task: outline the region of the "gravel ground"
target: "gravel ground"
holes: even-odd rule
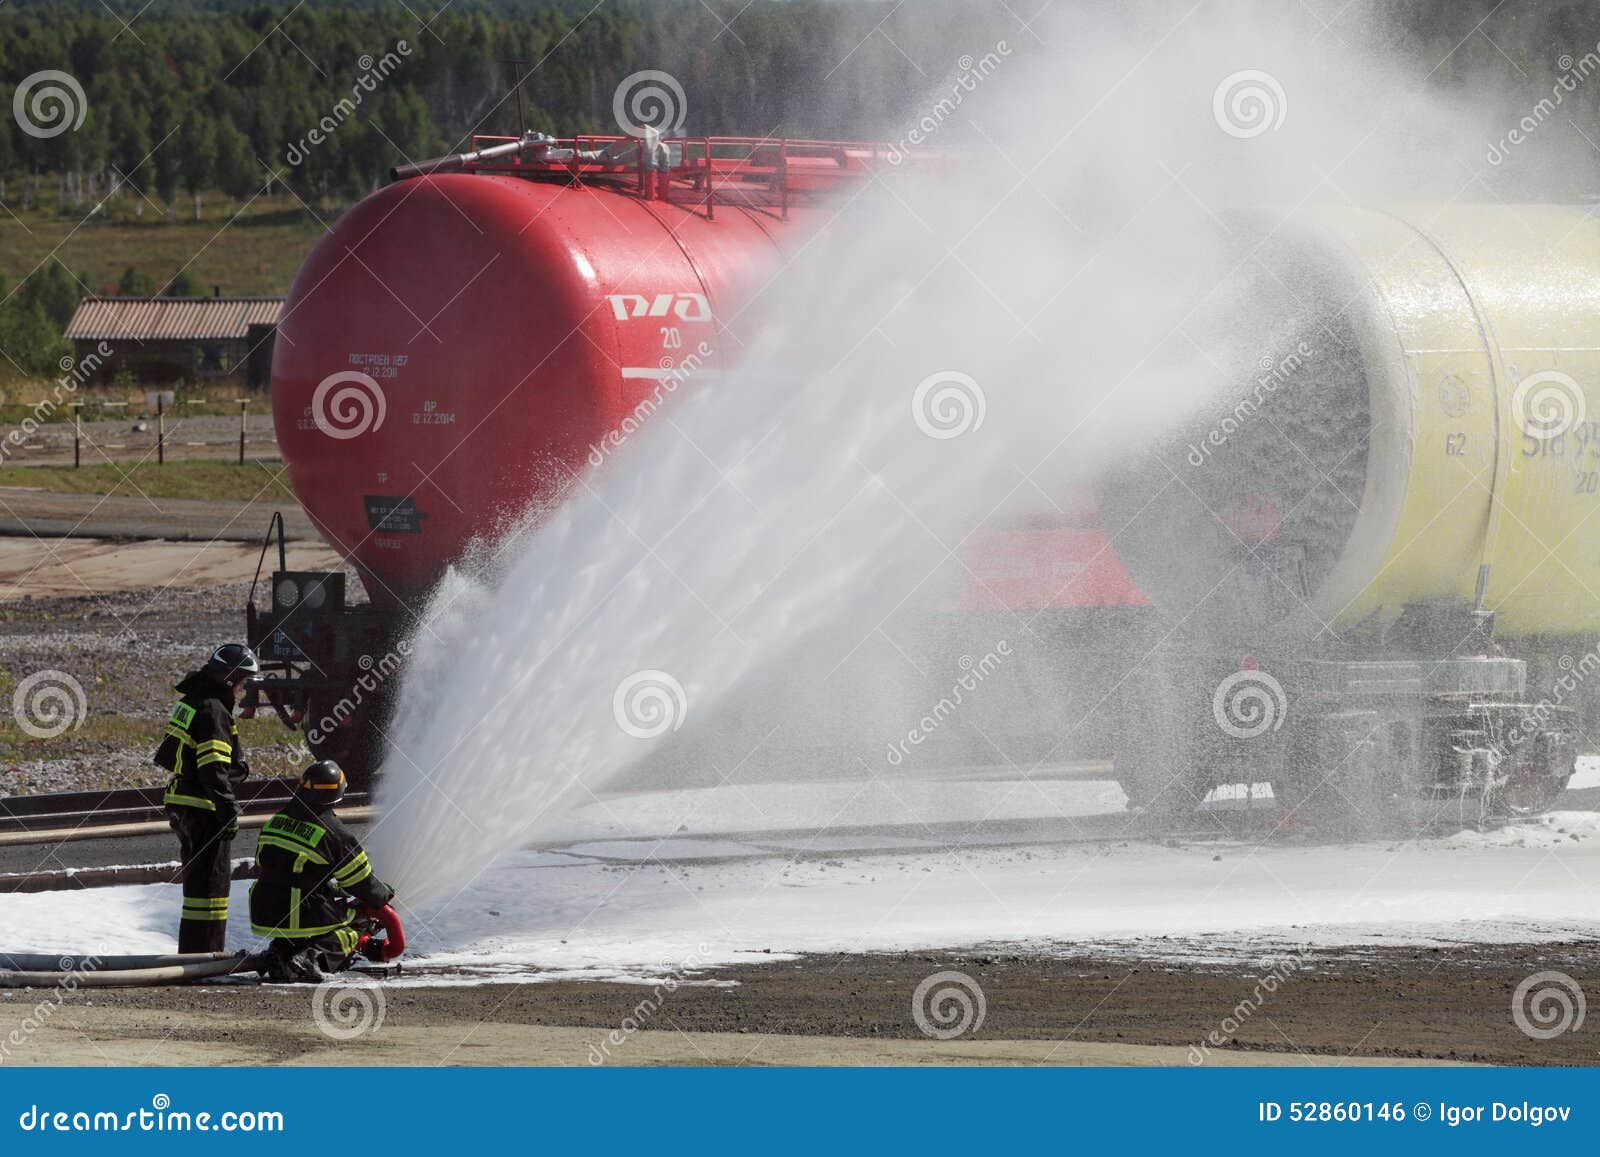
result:
[[[1593,956],[1590,945],[1463,946],[1350,952],[1317,960],[1256,1000],[1264,968],[1186,960],[1169,945],[1150,943],[1146,952],[980,952],[818,956],[717,970],[667,989],[660,985],[562,981],[529,984],[426,987],[387,984],[381,991],[383,1018],[371,1032],[338,1044],[337,1064],[366,1064],[927,1063],[901,1042],[933,1047],[916,1020],[913,993],[936,972],[960,972],[983,992],[983,1016],[945,1046],[944,1060],[957,1062],[1225,1064],[1245,1059],[1361,1063],[1368,1058],[1554,1066],[1593,1063],[1596,1035],[1578,1029],[1541,1041],[1519,1030],[1512,1017],[1512,994],[1528,973],[1545,968],[1577,969]],[[329,1042],[314,1030],[311,991],[231,983],[202,989],[83,990],[73,993],[17,1063],[263,1063],[325,1063]],[[663,1056],[634,1029],[696,1038],[676,1056]],[[813,1042],[807,1055],[776,1054],[760,1042],[769,1037]],[[529,1026],[580,1026],[586,1032],[545,1045]],[[1057,1047],[985,1055],[986,1045],[1008,1041],[1056,1042]],[[1129,1051],[1082,1055],[1088,1041]],[[1161,1054],[1139,1058],[1138,1046],[1168,1046]]]
[[[103,461],[107,458],[140,458],[155,451],[157,424],[153,414],[83,423],[84,462]],[[225,451],[237,452],[239,421],[236,415],[182,417],[168,414],[166,424],[167,450],[175,457],[214,457]],[[43,424],[23,446],[8,451],[10,460],[20,464],[45,465],[71,461],[74,429],[71,421]],[[247,452],[259,455],[276,452],[275,433],[270,415],[250,415],[247,428]],[[203,446],[190,445],[199,441]]]
[[[204,659],[216,644],[242,637],[248,582],[216,586],[132,591],[85,598],[27,599],[0,606],[0,697],[11,697],[11,715],[0,717],[0,795],[154,785],[162,780],[162,773],[148,761],[173,700],[172,684]],[[27,706],[16,698],[23,681],[38,675],[37,690],[51,685],[71,689],[63,674],[81,687],[84,714],[78,725],[53,738],[37,738],[21,728]],[[291,734],[274,718],[264,718],[251,728],[274,741],[251,743],[252,733],[246,732],[246,747],[255,774],[291,774],[299,759]],[[360,590],[352,575],[350,590]]]

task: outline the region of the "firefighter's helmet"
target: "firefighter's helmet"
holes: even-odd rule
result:
[[[220,682],[227,684],[256,677],[261,673],[260,663],[251,648],[243,644],[229,643],[218,647],[203,666],[202,670],[213,676]]]
[[[319,809],[334,806],[343,800],[347,785],[347,779],[339,764],[332,760],[321,760],[310,765],[303,773],[296,786],[297,794],[311,806]]]

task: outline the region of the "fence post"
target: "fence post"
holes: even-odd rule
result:
[[[73,405],[74,413],[74,468],[81,468],[81,411],[83,403],[74,401]]]
[[[246,433],[248,398],[239,400],[240,410],[239,450],[238,465],[243,466],[245,462]]]
[[[158,420],[158,465],[164,465],[164,392],[157,391]]]

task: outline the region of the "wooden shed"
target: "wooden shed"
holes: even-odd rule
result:
[[[253,389],[264,389],[270,379],[271,349],[283,298],[177,298],[91,297],[81,300],[63,335],[74,344],[74,355],[80,360],[104,342],[112,349],[101,374],[109,378],[125,368],[143,382],[234,378]]]

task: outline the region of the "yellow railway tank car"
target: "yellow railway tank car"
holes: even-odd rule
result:
[[[1372,827],[1420,800],[1450,799],[1477,817],[1545,808],[1567,784],[1600,684],[1600,270],[1600,220],[1582,207],[1449,205],[1383,209],[1329,206],[1256,228],[1239,252],[1240,276],[1216,295],[1218,346],[1268,351],[1249,364],[1218,358],[1226,372],[1171,436],[1115,473],[1099,494],[1105,526],[1132,576],[1164,614],[1168,630],[1133,678],[1117,773],[1138,804],[1184,808],[1218,782],[1262,781],[1320,822]]]

